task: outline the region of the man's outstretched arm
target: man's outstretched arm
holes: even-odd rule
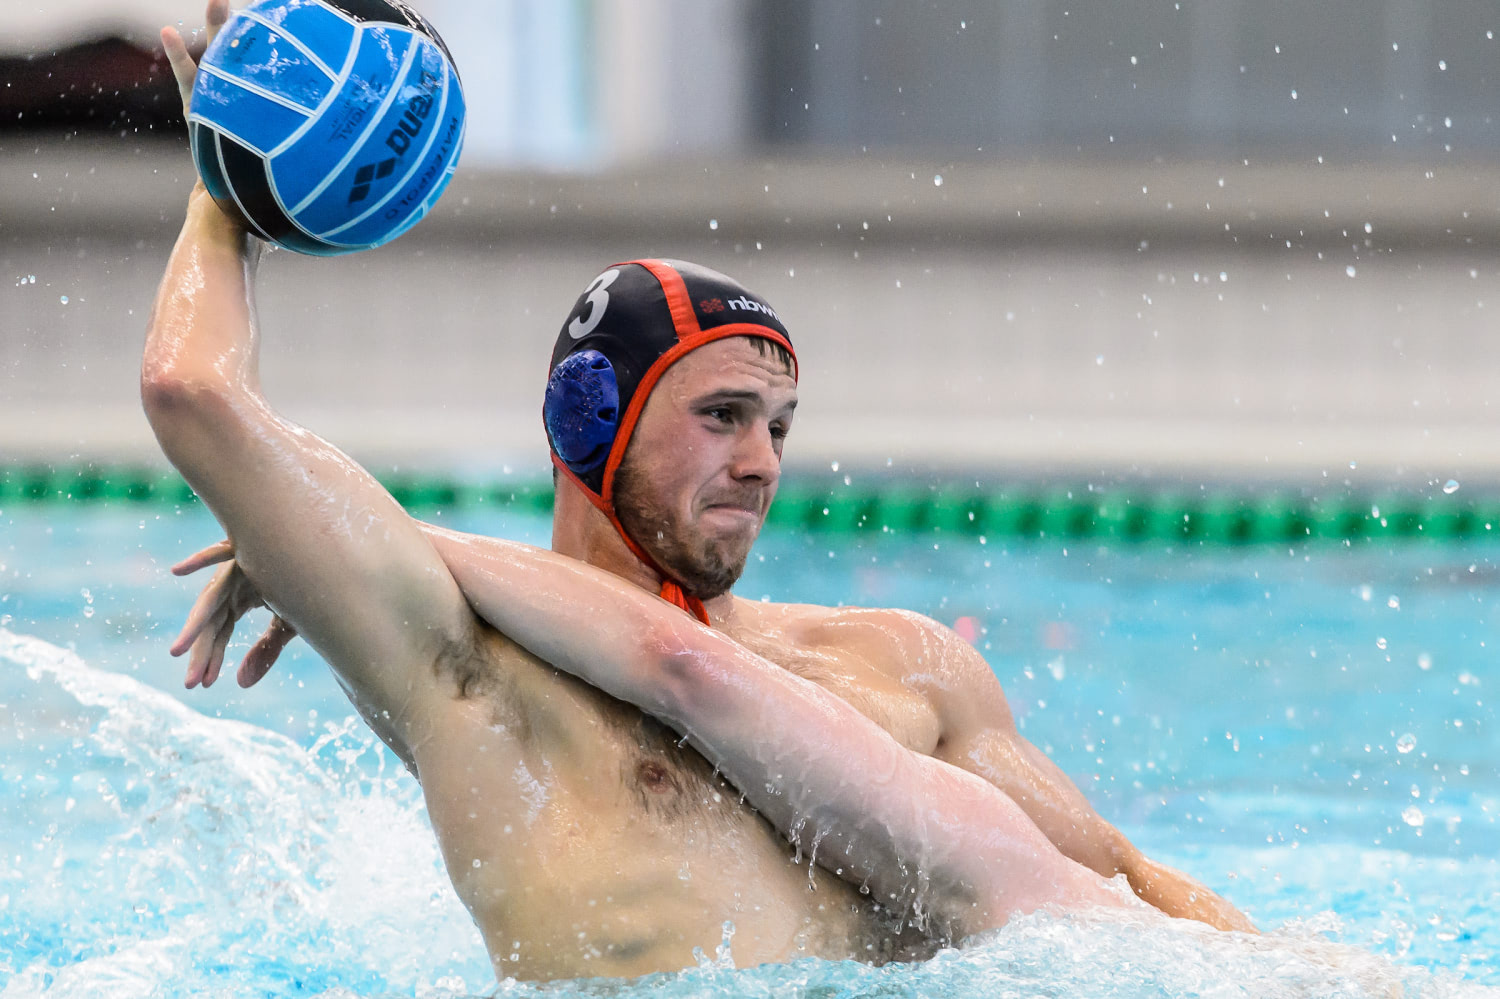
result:
[[[655,596],[590,565],[530,546],[425,528],[476,612],[532,654],[639,708],[686,735],[776,827],[826,867],[855,884],[868,884],[879,901],[899,909],[916,904],[925,908],[941,930],[959,936],[998,925],[1012,914],[1046,905],[1122,905],[1122,899],[1087,869],[1063,857],[1011,800],[971,773],[902,748],[888,733],[837,696],[771,663]]]
[[[332,664],[378,731],[405,741],[400,722],[433,690],[432,674],[415,671],[459,650],[472,638],[473,618],[446,568],[411,519],[371,475],[337,449],[275,413],[260,392],[253,286],[260,247],[244,230],[224,215],[199,183],[190,195],[185,222],[161,283],[149,325],[141,373],[142,402],[163,451],[216,516],[234,544],[241,567],[268,604]],[[168,28],[162,37],[185,95],[189,92],[194,68],[176,31]],[[210,33],[225,21],[228,4],[215,0],[209,7]]]
[[[1149,859],[1116,828],[1100,816],[1068,776],[1018,732],[1002,689],[988,664],[976,650],[956,634],[927,619],[920,619],[918,642],[936,669],[928,674],[924,692],[937,707],[944,724],[942,740],[935,755],[990,782],[1018,804],[1064,855],[1107,878],[1123,873],[1138,896],[1169,915],[1201,921],[1221,929],[1255,932],[1253,923],[1226,900],[1187,875]],[[917,615],[905,615],[909,624]]]

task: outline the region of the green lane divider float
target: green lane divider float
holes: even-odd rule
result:
[[[914,483],[861,488],[828,483],[789,484],[782,489],[768,519],[778,526],[824,533],[950,533],[996,537],[1042,537],[1131,542],[1190,542],[1220,544],[1261,544],[1327,540],[1500,537],[1500,494],[1475,492],[1468,495],[1393,491],[1314,496],[1291,490],[1212,489],[1181,491],[1135,486],[1072,488],[1025,485],[988,489]],[[129,504],[174,506],[198,502],[194,494],[176,473],[120,466],[0,465],[0,506],[55,504]],[[477,483],[433,476],[394,474],[381,479],[398,501],[415,512],[492,506],[544,514],[552,508],[551,482]]]

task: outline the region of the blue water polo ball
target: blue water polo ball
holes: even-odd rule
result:
[[[259,0],[233,14],[202,57],[189,106],[189,132],[195,163],[207,189],[221,207],[263,238],[304,254],[333,255],[379,246],[413,227],[434,206],[456,168],[464,137],[465,105],[455,65],[441,38],[417,12],[398,0]]]

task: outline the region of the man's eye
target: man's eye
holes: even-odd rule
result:
[[[788,433],[788,428],[780,425],[772,425],[770,428],[770,433],[774,440],[781,440],[785,439]]]
[[[715,407],[706,411],[706,415],[719,422],[729,422],[732,418],[732,413],[728,407]]]

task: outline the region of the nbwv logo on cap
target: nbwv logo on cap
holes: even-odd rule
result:
[[[707,267],[680,261],[645,259],[617,264],[601,273],[586,287],[560,331],[552,357],[543,415],[555,467],[581,488],[595,506],[606,514],[634,553],[664,576],[654,561],[623,529],[614,510],[613,481],[643,408],[658,380],[673,363],[700,346],[733,336],[759,337],[777,343],[792,354],[795,378],[796,361],[789,335],[773,309],[734,280]],[[695,607],[674,600],[707,622],[700,603]]]
[[[729,300],[727,304],[731,310],[743,310],[760,312],[779,322],[777,315],[771,307],[761,302],[742,297]]]

